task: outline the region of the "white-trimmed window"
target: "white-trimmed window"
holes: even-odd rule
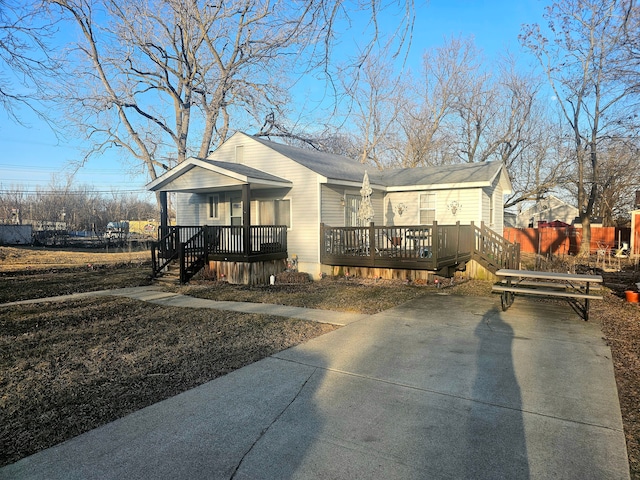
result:
[[[208,198],[208,218],[213,219],[219,219],[219,195],[210,195]]]
[[[431,225],[436,219],[436,193],[424,193],[420,194],[419,203],[419,223],[422,225]]]
[[[285,225],[289,228],[291,228],[291,201],[288,199],[281,199],[277,200],[264,200],[259,202],[259,220],[261,225]]]
[[[237,145],[235,148],[235,163],[242,164],[244,164],[244,146],[242,145]]]

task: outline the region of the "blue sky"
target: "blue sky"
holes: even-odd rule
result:
[[[547,3],[540,0],[489,0],[485,1],[441,0],[433,0],[418,7],[411,50],[408,60],[409,67],[418,67],[424,50],[443,44],[444,39],[453,36],[473,36],[476,44],[489,58],[508,48],[515,53],[522,52],[517,39],[523,23],[541,23],[543,10]],[[57,186],[65,183],[66,173],[73,171],[70,165],[81,158],[82,144],[76,139],[60,142],[45,123],[30,117],[25,110],[21,115],[28,126],[17,125],[4,115],[0,116],[0,190],[19,189],[31,191],[38,187],[47,188],[55,175],[58,179]],[[132,162],[123,162],[115,150],[99,158],[93,158],[75,174],[73,186],[89,185],[99,191],[144,194],[147,177],[136,172]],[[343,48],[349,48],[348,42],[342,42]]]

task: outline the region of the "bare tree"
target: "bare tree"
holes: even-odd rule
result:
[[[628,218],[627,212],[633,208],[633,202],[635,198],[635,191],[640,183],[640,172],[637,167],[639,150],[636,137],[629,139],[614,139],[610,142],[601,146],[599,165],[599,190],[596,202],[594,206],[594,215],[602,218],[604,226],[615,226],[620,218]]]
[[[401,76],[395,74],[392,64],[388,59],[393,57],[384,49],[366,58],[359,72],[360,77],[358,82],[353,82],[350,77],[342,77],[342,84],[346,93],[349,113],[348,115],[352,133],[356,144],[357,157],[360,163],[370,163],[380,170],[394,163],[394,157],[390,146],[399,115],[403,108],[403,99],[400,93],[403,87]]]
[[[527,26],[521,38],[523,42],[538,59],[544,69],[559,103],[564,120],[570,127],[578,205],[583,229],[583,240],[579,255],[589,255],[591,234],[590,223],[602,184],[601,171],[601,157],[602,143],[613,137],[624,137],[633,127],[633,109],[637,101],[633,86],[619,73],[629,60],[624,56],[625,12],[622,1],[572,0],[555,3],[548,8],[545,16],[549,22],[550,34],[546,35],[538,25]]]
[[[397,137],[396,150],[405,167],[463,162],[500,161],[506,165],[514,184],[514,193],[505,201],[505,209],[523,202],[542,198],[557,187],[563,173],[562,150],[555,139],[557,128],[549,119],[549,111],[541,96],[541,79],[517,66],[517,59],[508,53],[489,65],[471,39],[452,38],[446,41],[443,46],[426,52],[423,58],[423,70],[420,78],[410,80],[410,85],[402,90],[410,97],[398,121],[402,134]]]
[[[623,24],[623,33],[622,42],[626,61],[622,63],[623,67],[620,74],[628,79],[628,81],[636,90],[640,90],[640,3],[636,0],[622,0]]]
[[[259,125],[270,111],[281,117],[289,100],[288,91],[293,76],[318,71],[330,74],[330,60],[339,30],[338,25],[348,14],[342,0],[286,2],[255,0],[235,0],[227,2],[209,2],[194,0],[152,0],[145,2],[130,0],[49,0],[51,6],[80,31],[82,39],[66,51],[69,66],[78,67],[58,79],[56,98],[60,106],[66,109],[71,126],[93,142],[93,148],[88,154],[98,154],[113,146],[123,147],[123,153],[138,160],[146,169],[149,179],[153,180],[164,170],[192,155],[203,157],[235,128]],[[377,1],[354,4],[359,11],[368,10],[373,26],[372,40],[378,38],[377,19],[382,7]],[[400,27],[409,28],[413,14],[413,0],[398,2],[404,14]],[[364,49],[358,61],[362,62],[370,50]]]
[[[21,121],[17,110],[24,105],[46,119],[42,109],[36,105],[35,100],[38,96],[38,91],[42,84],[42,77],[50,74],[55,71],[58,66],[50,55],[50,49],[47,43],[55,33],[56,25],[43,16],[43,8],[40,2],[13,0],[0,0],[0,66],[4,72],[0,77],[0,104],[8,116],[17,121]]]
[[[451,128],[452,117],[459,100],[467,86],[467,80],[473,76],[470,71],[474,68],[475,47],[471,39],[452,38],[446,41],[443,46],[424,52],[421,73],[417,79],[410,79],[411,84],[405,90],[409,100],[405,101],[406,106],[399,119],[401,137],[396,148],[400,157],[402,166],[407,167],[452,163],[456,159],[451,155],[452,145],[456,137]]]

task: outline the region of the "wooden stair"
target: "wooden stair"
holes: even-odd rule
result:
[[[474,246],[472,254],[472,258],[488,271],[494,274],[500,269],[507,268],[518,269],[520,262],[520,248],[519,244],[514,244],[485,226],[483,222],[479,228],[472,223],[472,228],[474,232]]]
[[[159,273],[155,276],[154,280],[154,284],[160,285],[173,286],[180,285],[180,265],[178,261],[175,260],[170,263]]]

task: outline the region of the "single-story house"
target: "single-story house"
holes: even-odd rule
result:
[[[253,226],[281,225],[286,227],[287,257],[297,259],[298,269],[315,275],[327,270],[320,257],[328,246],[321,236],[323,226],[343,228],[366,227],[359,218],[358,211],[364,198],[362,192],[364,174],[368,174],[371,190],[370,198],[374,213],[371,220],[376,227],[397,228],[438,224],[445,225],[485,225],[500,236],[503,230],[503,195],[511,192],[511,184],[504,164],[497,162],[462,164],[432,167],[402,168],[378,171],[346,157],[286,145],[237,132],[206,158],[190,158],[168,171],[147,186],[153,192],[176,192],[176,220],[178,226],[240,226],[249,223]],[[262,251],[266,252],[264,245],[278,242],[261,241]],[[402,234],[407,237],[410,232],[402,230]],[[388,236],[389,230],[379,233]],[[250,247],[251,238],[244,245]]]
[[[530,207],[524,210],[516,215],[515,224],[515,228],[537,228],[540,222],[549,223],[556,221],[562,222],[571,225],[579,214],[578,208],[573,206],[554,196],[551,195],[546,198],[538,201]]]

